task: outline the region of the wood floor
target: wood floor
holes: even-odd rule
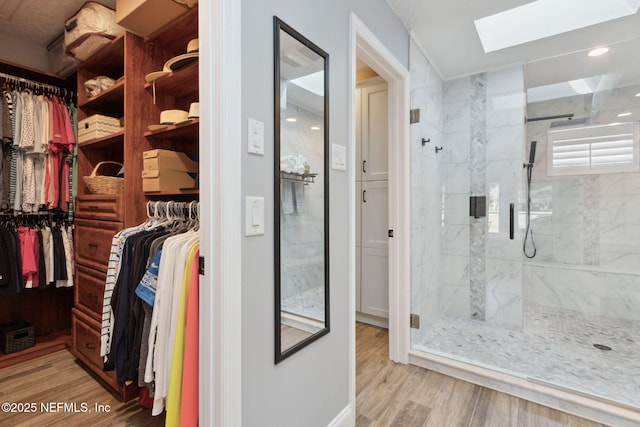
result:
[[[386,330],[358,323],[356,328],[357,342],[357,375],[356,382],[357,404],[357,426],[438,427],[559,427],[563,426],[598,427],[602,425],[563,413],[555,410],[414,366],[396,364],[388,360],[388,334]],[[163,417],[152,417],[148,410],[140,408],[135,400],[126,404],[121,403],[86,371],[77,364],[71,354],[64,350],[46,356],[0,370],[0,402],[35,403],[38,409],[33,413],[8,413],[0,411],[0,426],[133,426],[164,426]],[[43,412],[39,406],[50,402],[76,403],[78,411],[85,402],[92,413],[61,411],[50,413]],[[110,412],[95,412],[95,404],[110,406]]]
[[[415,366],[395,364],[388,359],[388,332],[380,328],[358,323],[356,327],[356,423],[357,427],[382,426],[407,427],[555,427],[567,426],[578,427],[601,427],[601,424],[580,418],[533,403]]]
[[[36,359],[6,368],[0,369],[0,403],[8,402],[18,404],[35,404],[35,407],[26,407],[31,413],[10,413],[0,410],[0,426],[107,426],[164,426],[164,417],[152,417],[149,410],[141,408],[136,399],[124,405],[84,369],[75,362],[75,358],[66,349]],[[75,404],[75,406],[57,406],[58,402]],[[102,412],[97,411],[96,404],[101,405]],[[83,411],[83,403],[91,413]],[[24,405],[12,409],[25,410]],[[47,413],[41,405],[47,406]],[[105,412],[108,404],[109,412]]]

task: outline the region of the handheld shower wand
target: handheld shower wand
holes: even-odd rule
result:
[[[526,257],[531,259],[535,257],[537,251],[534,240],[530,222],[531,208],[531,189],[532,171],[535,161],[536,141],[532,141],[530,145],[529,163],[523,164],[523,167],[527,169],[527,202],[526,223],[526,227],[523,245],[523,252]],[[530,237],[533,252],[530,255],[527,251],[527,242]]]

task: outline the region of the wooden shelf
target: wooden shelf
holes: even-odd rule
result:
[[[99,111],[102,113],[109,113],[117,117],[121,117],[123,114],[123,105],[124,95],[125,79],[123,78],[118,81],[112,87],[96,96],[87,100],[86,102],[79,104],[79,108],[84,110]]]
[[[155,82],[155,90],[160,93],[170,95],[174,97],[179,98],[198,93],[199,69],[198,70],[199,61],[197,60],[190,64],[164,77],[159,78]],[[148,90],[152,90],[153,83],[146,83],[144,87]],[[197,99],[193,99],[193,101],[197,101]]]
[[[104,148],[123,144],[124,140],[124,129],[120,131],[103,137],[80,143],[78,143],[79,148],[83,149],[86,148]]]
[[[186,44],[183,40],[188,40],[198,38],[198,8],[197,5],[173,21],[168,25],[164,27],[147,37],[146,41],[162,46],[165,49],[176,54],[185,53],[186,49]]]
[[[199,119],[194,119],[189,122],[177,125],[172,125],[162,129],[154,131],[148,131],[144,133],[145,137],[157,138],[173,140],[182,140],[197,141],[199,129]]]
[[[190,189],[172,190],[168,191],[150,192],[145,192],[144,194],[148,196],[167,196],[190,195],[198,195],[199,193],[199,189],[195,188],[197,189]]]
[[[88,70],[98,75],[120,76],[124,74],[124,44],[125,34],[123,33],[90,57],[85,63],[81,64],[79,68]],[[78,90],[82,90],[84,88],[78,88]]]
[[[70,330],[66,330],[62,331],[56,331],[46,336],[36,337],[36,342],[35,346],[24,350],[8,354],[0,353],[0,368],[14,365],[26,361],[67,348],[71,347],[72,336]]]

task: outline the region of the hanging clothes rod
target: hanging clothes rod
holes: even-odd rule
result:
[[[6,80],[13,81],[25,84],[34,88],[39,88],[48,89],[61,95],[64,94],[66,97],[66,94],[74,95],[73,91],[71,91],[61,87],[39,82],[9,74],[0,72],[0,78],[4,78]]]

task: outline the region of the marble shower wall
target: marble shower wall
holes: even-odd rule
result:
[[[522,154],[524,139],[523,119],[525,112],[524,81],[522,67],[481,74],[444,83],[444,150],[439,154],[442,196],[442,265],[438,298],[445,315],[482,320],[490,324],[513,328],[521,328],[523,295],[520,247],[521,234],[517,232],[514,240],[509,240],[509,203],[517,205],[519,192],[522,187]],[[469,216],[469,195],[487,196],[487,216],[478,219]]]
[[[412,344],[419,342],[428,329],[441,315],[441,306],[437,297],[440,291],[439,276],[441,204],[439,169],[441,152],[436,156],[434,146],[443,146],[443,82],[412,39],[410,40],[410,51],[411,109],[420,109],[420,122],[410,126],[411,185],[411,312],[420,315],[420,329],[411,329]],[[422,147],[422,138],[432,139]]]
[[[323,153],[323,132],[309,129],[312,125],[322,126],[323,121],[322,117],[306,110],[289,104],[286,117],[295,116],[297,122],[288,122],[284,120],[284,113],[281,128],[281,155],[303,154],[309,162],[311,172],[318,174],[314,183],[305,184],[295,183],[303,188],[304,193],[302,211],[297,206],[292,214],[281,214],[281,297],[285,299],[324,285],[324,218],[323,189],[324,174],[322,165]]]
[[[532,183],[532,210],[537,213],[531,218],[537,249],[536,259],[527,260],[526,275],[528,299],[532,304],[558,308],[568,308],[592,314],[633,319],[640,319],[640,195],[640,173],[624,173],[547,177],[547,133],[550,121],[527,123],[528,141],[537,140],[537,151]],[[636,119],[640,114],[640,99],[634,96],[640,91],[640,84],[594,95],[588,94],[528,104],[527,117],[535,117],[573,113],[576,118],[592,116],[592,124],[603,124],[621,121],[617,114],[624,111],[633,112]]]

